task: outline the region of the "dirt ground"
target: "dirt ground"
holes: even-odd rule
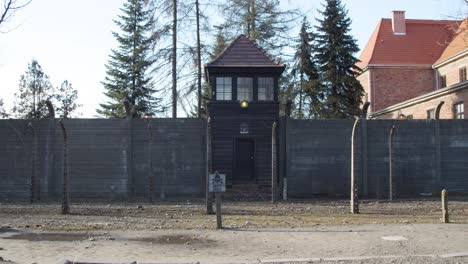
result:
[[[71,204],[71,215],[60,215],[60,205],[33,204],[0,204],[0,262],[10,260],[15,263],[56,263],[65,259],[82,262],[119,263],[135,261],[141,263],[350,263],[468,263],[468,201],[463,199],[451,200],[449,204],[451,224],[440,224],[440,200],[394,201],[362,201],[359,215],[350,215],[348,200],[325,200],[318,200],[281,202],[277,204],[253,202],[223,202],[223,230],[216,230],[216,215],[205,215],[206,207],[202,200],[186,200],[174,202],[158,202],[154,204]]]

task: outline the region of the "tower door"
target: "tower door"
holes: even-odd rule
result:
[[[255,147],[253,139],[241,138],[237,138],[235,148],[235,156],[234,181],[247,181],[255,179]]]

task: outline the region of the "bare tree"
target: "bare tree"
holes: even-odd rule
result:
[[[0,30],[4,23],[9,22],[16,12],[21,9],[28,5],[32,0],[25,1],[23,0],[3,0],[3,3],[1,7],[0,5]]]
[[[200,1],[196,0],[195,4],[196,8],[196,25],[197,45],[197,117],[200,118],[201,116],[201,103],[202,99],[201,84],[201,74],[202,76],[201,69],[201,55],[200,34],[200,19],[199,2]]]
[[[172,88],[172,117],[175,118],[177,117],[177,0],[173,0],[173,13],[172,34]]]

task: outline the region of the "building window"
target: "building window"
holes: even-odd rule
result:
[[[467,71],[466,67],[462,67],[464,68],[460,68],[459,71],[459,78],[460,82],[463,82],[467,80]]]
[[[232,100],[232,78],[230,77],[217,77],[216,80],[216,99],[219,100]]]
[[[407,120],[411,120],[414,119],[413,116],[414,115],[407,115],[406,118]]]
[[[463,102],[459,102],[461,103],[454,104],[454,118],[457,119],[464,119],[464,106]]]
[[[433,109],[429,109],[431,110],[427,110],[427,119],[435,119],[435,110]]]
[[[239,77],[237,80],[237,99],[240,101],[246,100],[247,101],[252,101],[253,99],[253,78],[249,77]]]
[[[445,88],[447,85],[447,80],[446,75],[444,75],[440,77],[440,86],[441,88]]]
[[[271,77],[259,77],[258,80],[258,100],[262,101],[265,100],[273,100],[274,87],[273,78]]]

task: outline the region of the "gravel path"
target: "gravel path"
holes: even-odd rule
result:
[[[215,216],[204,214],[205,206],[201,201],[185,201],[148,204],[72,204],[72,214],[65,216],[58,214],[60,205],[30,205],[0,204],[0,257],[19,263],[54,263],[66,259],[84,262],[121,263],[136,261],[140,263],[350,263],[468,263],[468,202],[462,200],[449,202],[451,224],[440,224],[440,202],[435,200],[386,202],[366,201],[361,205],[361,215],[350,215],[347,201],[332,201],[328,200],[284,202],[274,205],[267,203],[239,203],[227,202],[223,204],[223,218],[224,230],[215,230],[216,223]]]

